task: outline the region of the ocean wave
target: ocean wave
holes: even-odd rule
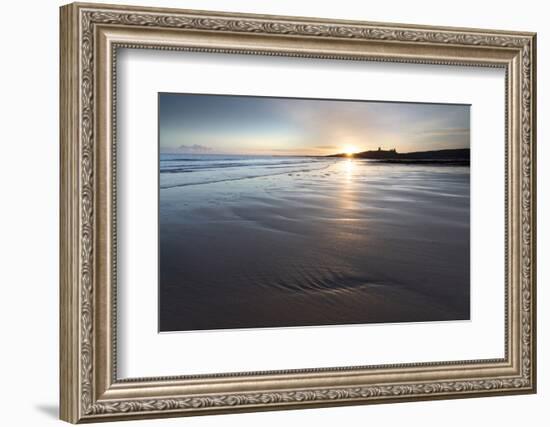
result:
[[[299,169],[289,168],[282,172],[272,173],[260,173],[258,174],[241,176],[209,179],[204,181],[190,182],[176,183],[160,185],[160,189],[166,189],[199,185],[219,183],[224,182],[228,182],[275,176],[291,174],[312,172],[315,171],[320,171],[328,168],[332,164],[330,163],[322,165],[322,167],[312,168],[303,168]]]
[[[303,160],[305,159],[297,160],[260,161],[247,159],[238,161],[233,160],[229,162],[217,159],[215,160],[191,160],[196,163],[189,164],[183,163],[184,164],[167,165],[162,163],[169,162],[176,162],[171,160],[161,160],[160,173],[182,173],[195,171],[216,170],[235,168],[256,168],[263,167],[271,169],[285,168],[291,166],[298,166],[319,163],[327,163],[326,159],[320,160],[319,159]]]

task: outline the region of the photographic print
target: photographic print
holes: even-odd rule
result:
[[[202,330],[464,320],[470,319],[470,105],[173,93],[159,93],[159,332]]]

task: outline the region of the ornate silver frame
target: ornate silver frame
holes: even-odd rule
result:
[[[535,69],[536,35],[531,33],[298,18],[90,4],[73,4],[61,7],[61,30],[60,133],[61,137],[60,344],[61,418],[71,423],[264,410],[482,396],[536,392],[535,288],[535,197]],[[115,151],[116,53],[118,47],[143,48],[378,61],[502,67],[506,72],[506,192],[506,338],[504,359],[246,373],[186,377],[119,380],[116,373],[116,224]]]

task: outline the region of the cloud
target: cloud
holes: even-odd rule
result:
[[[212,148],[211,148],[207,146],[196,144],[192,144],[194,145],[180,145],[179,147],[169,148],[167,146],[165,150],[175,153],[200,154],[212,152]]]
[[[437,129],[425,130],[421,130],[416,134],[428,137],[433,136],[433,137],[444,136],[468,135],[470,132],[470,128],[435,128]]]

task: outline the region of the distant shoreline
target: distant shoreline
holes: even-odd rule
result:
[[[437,150],[419,152],[399,153],[395,149],[389,150],[383,150],[379,147],[378,150],[372,150],[356,153],[340,153],[327,156],[328,157],[333,157],[354,158],[375,160],[386,163],[415,164],[428,164],[469,165],[470,161],[470,148]]]
[[[254,158],[272,158],[276,157],[287,158],[332,158],[365,159],[374,161],[378,163],[399,164],[410,164],[464,166],[470,166],[470,149],[466,148],[464,149],[451,149],[416,152],[400,153],[395,150],[373,150],[356,153],[340,153],[328,155],[298,154],[248,154],[226,153],[197,153],[159,152],[163,156],[189,156],[190,158],[213,157],[211,158],[227,156],[229,158],[247,157]]]
[[[448,159],[371,159],[373,163],[391,164],[412,165],[429,165],[452,166],[470,166],[470,160],[465,160],[456,159],[458,160]]]

